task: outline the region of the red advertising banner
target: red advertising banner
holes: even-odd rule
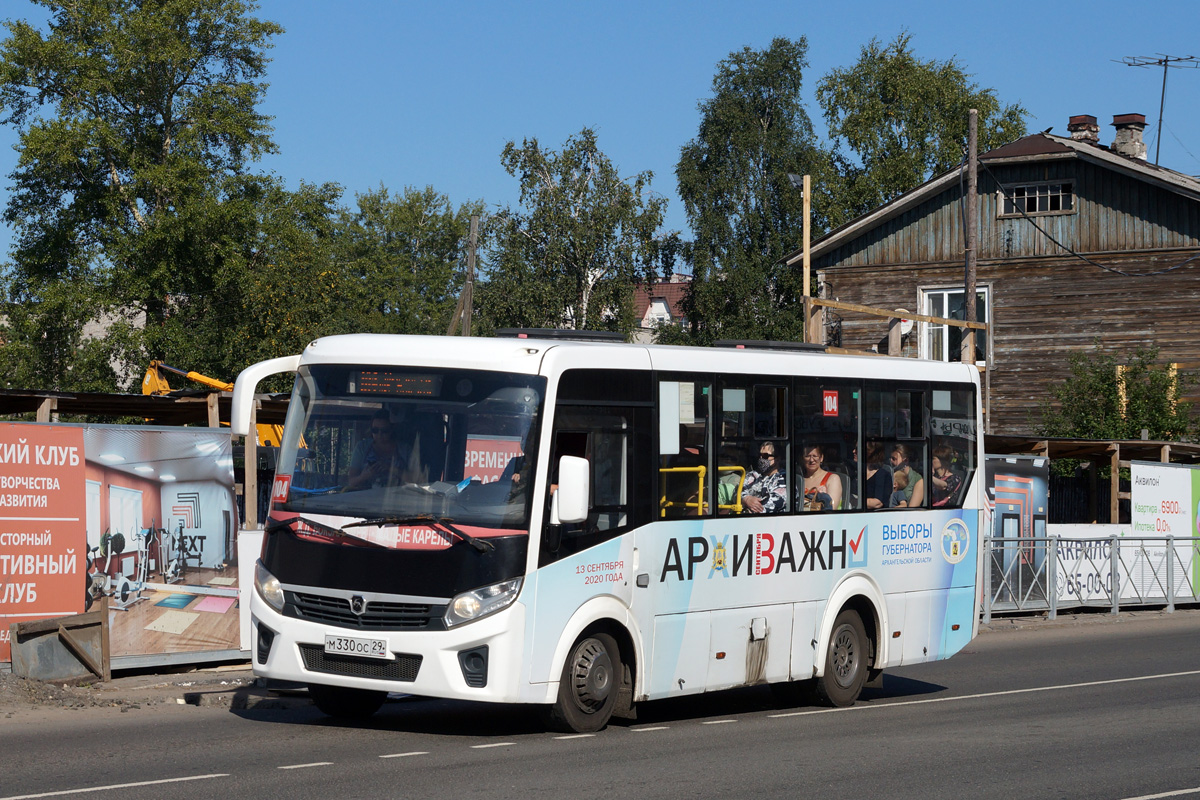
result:
[[[79,428],[0,423],[0,661],[10,661],[9,624],[82,612],[85,598],[86,530],[85,461],[83,430]]]
[[[464,469],[465,477],[479,480],[483,483],[489,483],[498,480],[504,473],[511,459],[522,455],[520,438],[468,436]]]

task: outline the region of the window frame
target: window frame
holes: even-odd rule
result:
[[[948,336],[950,326],[936,323],[920,322],[918,350],[920,358],[951,363],[960,359],[949,359]],[[930,297],[940,294],[947,300],[952,293],[963,294],[965,299],[965,287],[960,284],[924,286],[918,288],[918,303],[923,315],[950,318],[947,312],[933,314],[930,308]],[[979,321],[989,325],[989,335],[993,320],[992,283],[977,283],[976,293],[984,296],[984,311],[987,318]],[[976,361],[976,366],[982,366],[993,362],[993,346],[994,336],[988,335],[986,340],[985,361]],[[934,330],[941,330],[944,351],[943,357],[934,354],[932,335]],[[943,307],[949,309],[949,302],[943,302]]]
[[[1078,200],[1074,189],[1075,179],[1067,178],[1004,184],[1000,184],[997,190],[997,218],[1004,219],[1019,218],[1023,216],[1048,216],[1078,214]],[[1016,200],[1013,196],[1018,189],[1025,192],[1023,198],[1028,206],[1028,190],[1033,189],[1035,204],[1039,198],[1037,188],[1058,186],[1060,190],[1056,193],[1048,191],[1045,196],[1049,206],[1055,197],[1059,198],[1060,209],[1035,210],[1031,211],[1026,207],[1023,212],[1016,208]],[[1071,208],[1061,208],[1061,197],[1071,197]],[[1010,204],[1013,210],[1006,210]]]

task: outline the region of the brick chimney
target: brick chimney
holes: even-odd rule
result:
[[[1067,129],[1072,139],[1099,145],[1099,129],[1097,118],[1091,115],[1077,115],[1069,118]]]
[[[1115,138],[1110,150],[1122,155],[1143,160],[1147,159],[1147,148],[1143,138],[1143,132],[1146,126],[1145,115],[1132,113],[1113,116],[1113,125],[1116,129]]]

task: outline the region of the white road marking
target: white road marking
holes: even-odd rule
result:
[[[409,752],[382,755],[378,758],[400,758],[404,757],[426,755],[429,751],[413,751]]]
[[[645,732],[654,731],[665,730],[669,729],[669,726],[654,726],[652,727],[631,728],[627,729],[633,732]]]
[[[315,767],[332,765],[334,762],[314,762],[310,763],[280,766],[277,769],[286,770],[297,769]]]
[[[221,773],[166,779],[98,786],[25,795],[4,797],[0,800],[33,800],[37,798],[42,798],[111,790],[182,782],[195,781],[230,776],[226,773]]]
[[[498,747],[505,746],[510,746],[516,744],[513,742],[500,742],[494,743],[470,746],[474,749],[482,749]]]
[[[777,718],[872,709],[880,709],[904,706],[958,701],[1081,688],[1181,677],[1200,675],[1200,670],[1077,683],[990,692],[967,695],[904,701],[871,705],[858,705],[841,708],[830,708],[772,714],[768,717]]]
[[[1155,794],[1129,798],[1123,800],[1157,800],[1160,798],[1174,797],[1192,794],[1200,794],[1200,786],[1195,788],[1172,791]]]
[[[584,734],[567,735],[553,737],[557,740],[566,740],[586,738],[590,738],[595,736],[595,734],[587,733],[582,733]]]
[[[724,719],[720,720],[703,721],[702,724],[707,725],[714,725],[719,724],[732,723],[738,721],[735,719]]]

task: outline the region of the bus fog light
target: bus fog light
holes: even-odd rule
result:
[[[507,607],[516,599],[522,584],[522,579],[518,578],[466,592],[454,597],[449,604],[444,616],[445,626],[450,627],[488,615]]]
[[[277,611],[282,611],[284,604],[284,593],[278,580],[268,571],[264,568],[261,562],[256,562],[255,569],[255,587],[259,594],[266,603]]]

